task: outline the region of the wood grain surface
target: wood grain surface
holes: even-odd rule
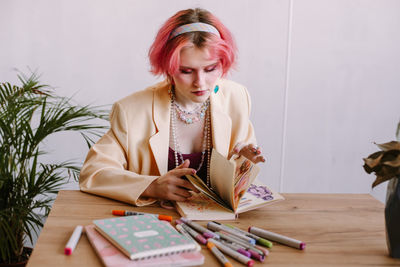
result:
[[[384,221],[384,205],[368,194],[282,194],[286,200],[262,208],[241,214],[238,220],[228,222],[246,231],[249,226],[256,226],[262,228],[304,241],[307,245],[304,251],[299,250],[275,243],[271,249],[269,255],[263,263],[257,262],[254,266],[266,265],[271,266],[400,266],[400,261],[389,257],[386,244]],[[40,235],[27,266],[31,267],[38,266],[103,266],[84,233],[72,255],[66,257],[63,253],[65,246],[76,225],[87,225],[96,219],[112,217],[111,212],[114,208],[169,215],[173,216],[174,220],[180,217],[174,210],[161,209],[158,205],[143,207],[133,207],[123,203],[77,191],[65,191],[59,192],[50,214]],[[205,258],[205,266],[221,266],[204,245],[201,250]],[[236,266],[243,265],[231,259],[232,263]],[[199,221],[201,225],[205,226],[207,221]]]

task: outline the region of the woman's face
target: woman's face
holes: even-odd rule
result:
[[[222,71],[220,62],[218,58],[212,59],[208,49],[206,48],[199,49],[194,46],[190,46],[182,49],[180,53],[180,63],[178,71],[172,76],[172,78],[175,84],[175,90],[176,100],[183,106],[188,108],[194,104],[202,103],[208,99],[216,84],[217,79],[221,77]]]

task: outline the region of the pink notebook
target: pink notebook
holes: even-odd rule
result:
[[[113,245],[107,240],[99,233],[95,230],[94,225],[85,226],[86,235],[93,247],[105,266],[110,267],[119,267],[152,266],[160,266],[164,267],[171,266],[191,266],[202,265],[204,262],[204,256],[199,252],[189,252],[177,254],[137,261],[132,261],[126,256],[117,248]]]

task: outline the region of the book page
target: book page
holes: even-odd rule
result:
[[[214,149],[212,149],[211,159],[210,166],[210,180],[211,186],[215,193],[221,197],[221,198],[231,210],[234,210],[234,201],[233,203],[234,195],[234,185],[235,163],[233,160],[228,160],[222,155]]]
[[[195,174],[196,175],[186,175],[186,178],[201,192],[205,195],[213,200],[222,206],[227,209],[231,209],[230,208],[214,191],[210,190],[207,186],[202,180],[202,179]]]
[[[233,204],[234,210],[236,211],[240,200],[243,196],[252,182],[254,181],[259,172],[259,167],[246,158],[245,157],[241,157],[235,161],[236,164],[235,175],[234,179],[235,183],[234,187]]]
[[[257,179],[255,179],[240,200],[236,213],[240,213],[258,208],[262,206],[270,204],[284,199],[279,193],[275,192],[269,188],[264,184]]]

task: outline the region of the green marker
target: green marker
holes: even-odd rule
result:
[[[238,232],[243,234],[256,240],[256,243],[266,247],[270,248],[274,245],[270,241],[260,237],[256,235],[245,231],[233,226],[233,225],[228,224],[224,224],[224,225],[233,229]]]

